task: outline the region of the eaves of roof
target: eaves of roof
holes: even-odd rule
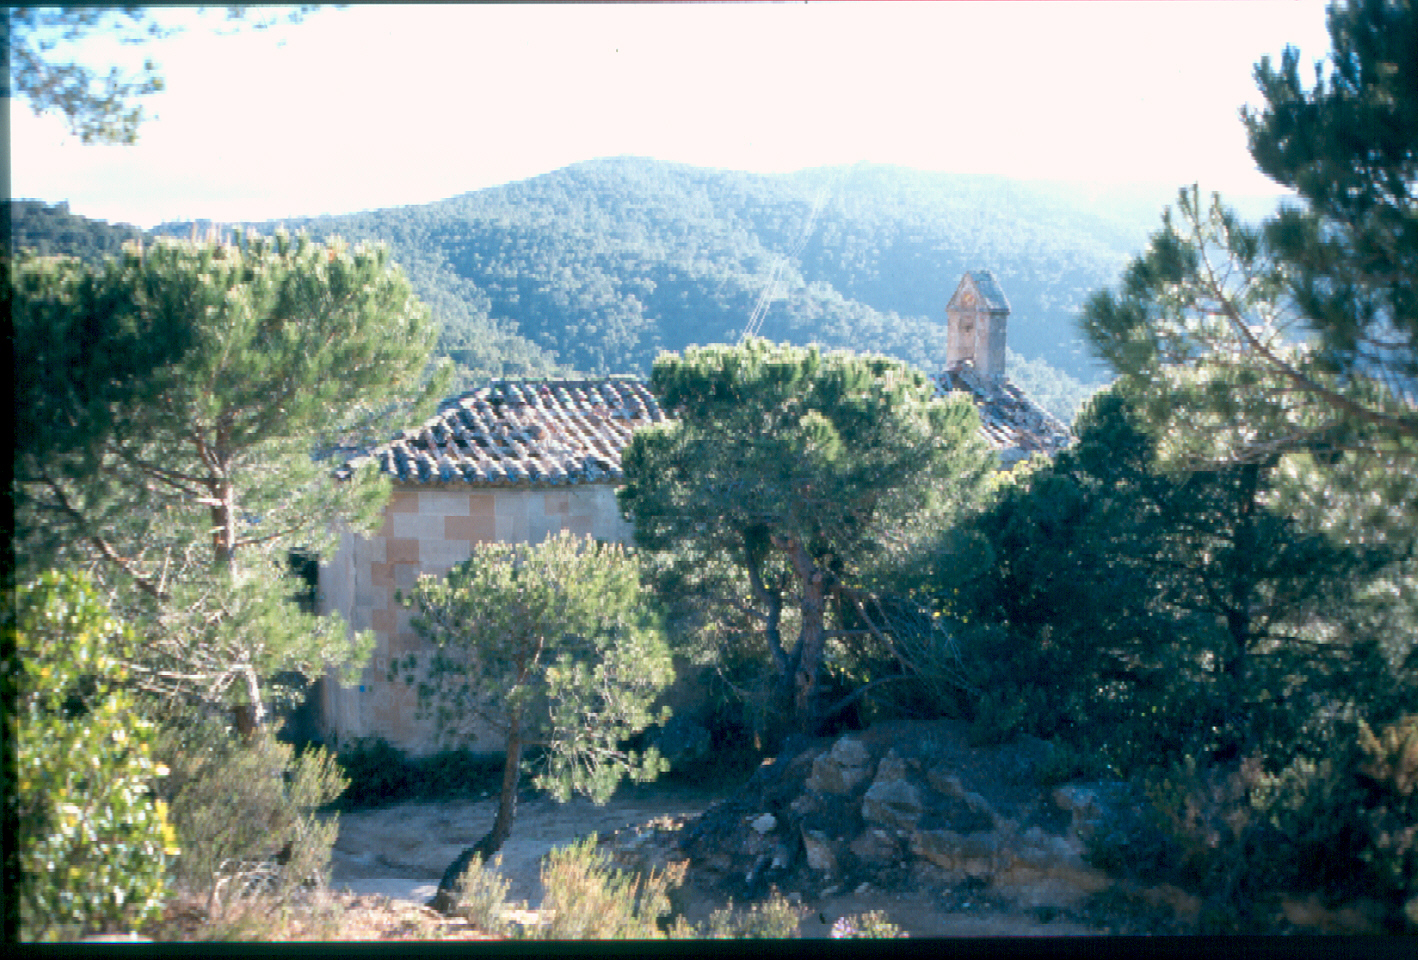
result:
[[[387,443],[350,458],[335,474],[346,477],[361,463],[373,459],[395,483],[433,487],[520,487],[623,482],[621,456],[635,430],[668,419],[644,383],[634,378],[612,377],[595,379],[498,381],[441,402],[436,414],[419,427],[403,430]]]

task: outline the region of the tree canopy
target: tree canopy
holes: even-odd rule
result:
[[[477,735],[477,726],[490,724],[505,737],[504,773],[497,817],[488,833],[450,865],[440,886],[440,896],[448,894],[475,857],[487,862],[511,833],[524,748],[530,744],[545,747],[537,783],[563,802],[575,791],[604,804],[625,774],[642,781],[655,778],[665,767],[653,748],[640,755],[623,744],[658,719],[650,707],[674,676],[656,602],[641,582],[638,560],[620,545],[579,538],[565,531],[537,545],[488,542],[475,545],[473,555],[442,578],[424,576],[404,602],[415,610],[413,627],[438,650],[425,667],[419,697],[447,741],[457,743]]]
[[[1329,7],[1330,66],[1305,87],[1294,48],[1255,69],[1266,106],[1243,112],[1253,157],[1262,170],[1300,196],[1257,226],[1191,187],[1114,290],[1094,295],[1081,317],[1088,340],[1121,377],[1079,420],[1079,447],[988,516],[986,541],[1001,561],[975,583],[994,608],[971,611],[996,626],[977,651],[1028,722],[1048,715],[1089,745],[1113,740],[1146,785],[1185,881],[1227,903],[1231,923],[1261,916],[1259,891],[1286,887],[1358,892],[1387,899],[1394,930],[1418,916],[1412,779],[1415,735],[1415,459],[1418,455],[1418,213],[1414,193],[1418,180],[1418,18],[1406,0],[1352,0]],[[1104,585],[1083,611],[1071,583]],[[1048,689],[1022,679],[1048,675]]]
[[[931,525],[972,499],[994,462],[978,435],[978,417],[968,399],[935,399],[934,388],[922,373],[888,358],[779,345],[753,338],[738,347],[710,346],[658,358],[651,385],[673,422],[636,432],[623,458],[626,483],[619,495],[623,510],[635,521],[637,545],[661,557],[709,629],[729,641],[760,643],[769,663],[777,722],[813,732],[830,712],[826,671],[830,628],[846,626],[857,595]]]
[[[1246,224],[1216,197],[1207,205],[1196,188],[1182,192],[1176,217],[1169,213],[1147,252],[1130,265],[1116,294],[1106,290],[1089,300],[1082,326],[1098,353],[1139,387],[1151,386],[1149,408],[1168,459],[1194,463],[1264,458],[1291,450],[1376,455],[1392,467],[1411,465],[1418,452],[1418,209],[1418,20],[1408,2],[1361,0],[1330,7],[1331,72],[1307,91],[1298,77],[1298,53],[1288,48],[1278,69],[1263,59],[1256,76],[1268,106],[1245,114],[1252,154],[1265,173],[1297,190],[1305,205],[1290,205],[1258,228]]]
[[[1267,106],[1245,114],[1252,156],[1267,176],[1298,191],[1306,207],[1289,206],[1266,225],[1266,240],[1286,267],[1285,289],[1314,332],[1333,372],[1381,378],[1390,391],[1413,397],[1418,388],[1418,156],[1418,17],[1410,0],[1354,0],[1328,8],[1328,26],[1333,46],[1327,79],[1317,65],[1315,85],[1307,91],[1299,76],[1298,54],[1289,47],[1276,69],[1266,57],[1256,68],[1256,77]],[[1418,435],[1418,427],[1409,422],[1409,436]]]
[[[1284,481],[1278,457],[1177,475],[1160,469],[1137,400],[1121,385],[1094,397],[1080,417],[1078,443],[1002,497],[950,538],[978,537],[974,550],[945,551],[939,576],[955,582],[947,607],[971,623],[984,649],[975,683],[986,689],[1008,689],[1004,676],[1029,678],[1030,692],[1012,694],[1037,732],[1084,738],[1122,767],[1163,763],[1186,754],[1238,756],[1275,749],[1295,736],[1278,718],[1308,714],[1301,702],[1354,695],[1355,678],[1371,668],[1383,643],[1360,626],[1363,591],[1399,557],[1385,543],[1338,543],[1317,526],[1272,507]]]
[[[108,7],[98,5],[87,7],[7,8],[7,48],[9,66],[4,96],[26,99],[36,114],[54,112],[63,117],[70,131],[86,144],[131,144],[136,142],[145,111],[138,99],[163,91],[165,84],[157,63],[149,57],[135,73],[126,74],[116,65],[103,74],[65,52],[70,44],[99,34],[112,37],[129,46],[164,39],[177,31],[161,23],[151,9],[138,6]],[[251,16],[245,5],[227,5],[227,21],[238,21],[259,30],[277,21],[266,16]],[[319,6],[302,5],[283,11],[284,18],[296,23]]]
[[[10,272],[17,357],[15,493],[20,560],[31,570],[64,563],[90,566],[149,637],[134,675],[153,689],[219,701],[237,695],[262,717],[261,681],[282,669],[313,671],[351,656],[343,624],[302,615],[291,601],[297,590],[287,575],[291,550],[319,551],[340,521],[362,527],[374,522],[387,495],[387,484],[371,472],[338,484],[319,455],[339,445],[375,437],[414,403],[431,401],[447,377],[429,376],[428,357],[437,332],[405,280],[379,248],[325,245],[279,235],[132,246],[95,269],[71,259],[20,257]]]
[[[1284,493],[1299,462],[1280,457],[1180,472],[1159,465],[1143,407],[1124,383],[1095,397],[1077,423],[1078,443],[943,538],[936,566],[936,603],[961,654],[966,679],[982,693],[969,704],[977,738],[1004,741],[1023,731],[1054,740],[1074,777],[1125,776],[1145,797],[1143,815],[1164,828],[1145,842],[1127,828],[1093,843],[1094,856],[1126,876],[1180,883],[1226,907],[1211,923],[1266,929],[1270,891],[1319,889],[1382,897],[1400,909],[1415,889],[1412,780],[1415,734],[1412,707],[1418,694],[1418,587],[1406,544],[1346,534],[1362,524],[1373,498],[1330,483],[1323,522]]]

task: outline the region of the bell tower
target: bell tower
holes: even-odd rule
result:
[[[996,384],[1003,384],[1005,374],[1007,321],[1010,311],[1009,304],[992,273],[988,270],[965,273],[946,308],[948,327],[947,369],[956,370],[968,362],[977,374]]]

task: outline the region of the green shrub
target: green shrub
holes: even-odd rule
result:
[[[165,771],[151,756],[152,727],[134,712],[132,697],[121,687],[126,675],[121,661],[133,640],[96,596],[87,578],[80,574],[49,572],[17,591],[14,610],[7,613],[6,631],[13,636],[16,661],[6,665],[7,682],[13,683],[17,756],[16,800],[22,876],[19,892],[22,938],[28,940],[68,938],[89,933],[129,931],[158,914],[165,896],[168,861],[179,852],[162,803],[151,795],[152,785]]]
[[[1374,733],[1362,719],[1334,726],[1333,742],[1318,760],[1301,754],[1274,766],[1255,754],[1231,763],[1202,763],[1192,760],[1149,772],[1144,778],[1151,808],[1166,837],[1166,855],[1150,859],[1153,868],[1147,879],[1182,883],[1209,898],[1203,924],[1207,932],[1261,932],[1269,921],[1262,907],[1264,899],[1279,891],[1318,891],[1334,902],[1361,896],[1380,900],[1389,910],[1388,922],[1395,931],[1404,928],[1404,906],[1418,894],[1418,717],[1408,715]],[[1127,851],[1132,869],[1139,865],[1139,850]]]
[[[689,937],[712,939],[786,939],[798,936],[803,910],[789,901],[775,888],[767,900],[753,905],[748,910],[736,910],[731,900],[726,907],[714,912],[704,928],[690,928],[685,923],[678,926],[675,935],[680,938]]]
[[[1404,903],[1418,896],[1418,716],[1409,714],[1381,727],[1376,734],[1362,718],[1339,735],[1331,756],[1317,763],[1297,759],[1276,775],[1263,778],[1254,792],[1254,803],[1263,809],[1291,844],[1281,857],[1293,873],[1292,886],[1303,880],[1315,880],[1334,897],[1365,895],[1381,899],[1392,909],[1392,923],[1398,928]]]
[[[173,820],[185,853],[176,864],[175,878],[187,891],[206,893],[213,907],[221,897],[244,892],[243,888],[258,880],[279,897],[308,882],[323,883],[338,830],[338,818],[318,812],[337,797],[347,784],[333,758],[319,747],[295,756],[292,747],[263,734],[246,743],[221,724],[204,719],[187,725],[165,727],[163,745],[172,773],[166,786]]]
[[[546,922],[528,933],[540,939],[652,939],[664,936],[659,923],[672,912],[668,891],[683,879],[683,867],[644,876],[614,868],[608,855],[597,849],[597,837],[593,834],[578,843],[552,850],[543,865],[541,879],[545,891],[542,907]]]
[[[1366,846],[1361,855],[1378,883],[1404,900],[1418,897],[1418,714],[1409,714],[1375,734],[1360,720],[1359,743],[1363,758],[1357,770],[1370,784],[1371,801],[1365,810]]]
[[[339,751],[338,760],[350,783],[337,801],[342,810],[375,806],[415,798],[421,794],[422,784],[409,764],[404,753],[381,738],[363,738]]]
[[[505,935],[510,926],[506,916],[506,897],[511,882],[500,874],[501,859],[498,855],[488,867],[483,864],[481,857],[475,857],[461,878],[457,881],[455,906],[453,915],[463,918],[473,927],[485,933],[495,936]]]
[[[338,760],[350,783],[338,801],[338,808],[346,810],[374,807],[414,800],[437,800],[480,796],[497,788],[500,782],[502,759],[498,755],[487,756],[474,754],[466,750],[449,750],[423,757],[410,757],[402,750],[379,738],[364,738],[339,751]]]
[[[1050,788],[1072,781],[1098,779],[1108,775],[1109,769],[1105,760],[1096,753],[1078,747],[1064,740],[1049,744],[1049,752],[1036,769],[1034,774],[1035,780],[1041,787]]]
[[[970,730],[970,741],[973,746],[986,746],[1009,742],[1020,734],[1029,731],[1030,705],[1034,698],[1030,695],[1037,689],[1029,686],[997,693],[984,691],[978,699]]]

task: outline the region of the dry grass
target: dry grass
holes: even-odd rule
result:
[[[179,896],[168,901],[162,917],[143,931],[147,937],[160,942],[241,941],[365,941],[472,940],[496,939],[458,918],[449,918],[419,904],[373,895],[360,895],[317,889],[304,890],[294,897],[279,898],[255,893],[210,907],[205,899]]]

